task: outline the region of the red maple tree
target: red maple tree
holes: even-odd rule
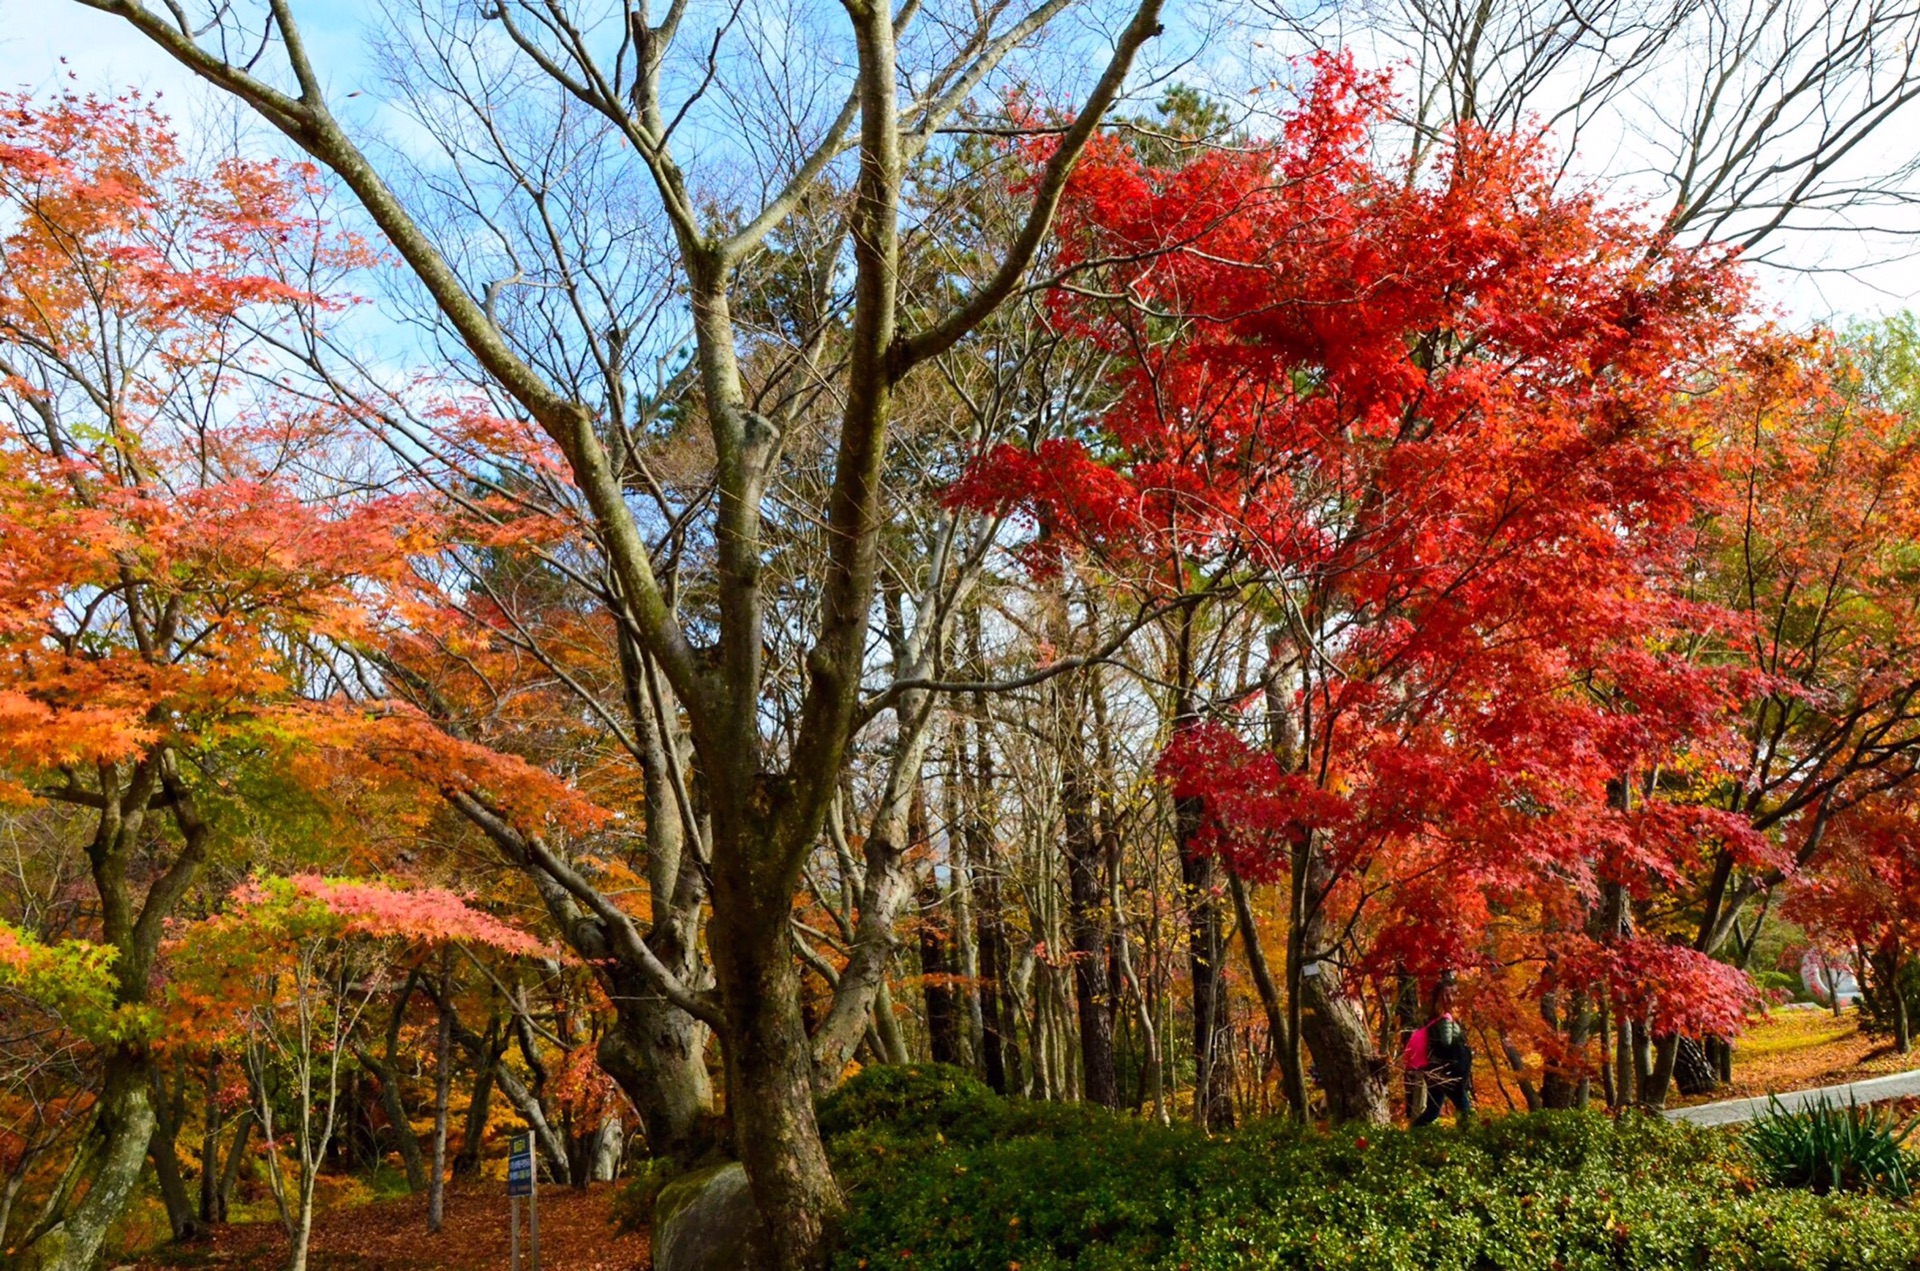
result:
[[[1034,527],[1030,556],[1072,550],[1193,621],[1206,598],[1232,593],[1269,624],[1271,661],[1258,684],[1185,682],[1161,768],[1175,798],[1196,804],[1190,837],[1250,878],[1287,877],[1296,896],[1290,982],[1329,999],[1310,1003],[1307,1040],[1341,1115],[1384,1116],[1364,1027],[1315,1029],[1366,976],[1532,967],[1488,982],[1542,995],[1605,991],[1665,1029],[1737,1027],[1745,980],[1690,948],[1589,934],[1605,887],[1640,895],[1679,878],[1708,839],[1757,862],[1772,849],[1738,815],[1635,799],[1650,769],[1682,751],[1716,764],[1738,681],[1671,653],[1678,635],[1731,621],[1672,588],[1691,524],[1717,496],[1717,473],[1695,447],[1686,397],[1733,349],[1746,291],[1725,255],[1677,248],[1656,226],[1564,185],[1536,140],[1459,129],[1427,164],[1381,159],[1389,86],[1338,58],[1324,58],[1276,141],[1154,164],[1115,140],[1084,161],[1063,211],[1059,320],[1121,361],[1113,405],[1084,432],[990,455],[953,492],[961,503],[1022,510]]]

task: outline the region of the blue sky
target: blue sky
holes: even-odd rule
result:
[[[188,135],[198,122],[232,120],[232,112],[164,55],[151,47],[122,23],[65,0],[0,0],[0,85],[38,90],[49,89],[66,80],[82,90],[113,91],[133,85],[161,94]],[[1920,260],[1882,260],[1848,275],[1763,275],[1766,292],[1799,319],[1855,315],[1870,316],[1920,305]],[[296,5],[318,65],[334,85],[336,102],[354,89],[366,61],[361,33],[380,8],[377,0],[307,0]],[[1804,259],[1858,259],[1874,255],[1841,238],[1788,244],[1793,254]],[[1911,126],[1885,128],[1881,139],[1890,163],[1911,135]],[[1912,219],[1911,229],[1920,230],[1920,208],[1895,214]],[[1618,161],[1617,154],[1600,158],[1603,165]]]

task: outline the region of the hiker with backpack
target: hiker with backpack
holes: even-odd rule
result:
[[[1454,989],[1450,976],[1443,979],[1433,994],[1430,1022],[1412,1033],[1403,1052],[1403,1067],[1410,1076],[1418,1072],[1425,1081],[1426,1109],[1411,1122],[1416,1127],[1436,1122],[1447,1100],[1455,1103],[1457,1123],[1471,1117],[1472,1088],[1471,1084],[1472,1052],[1463,1026],[1453,1017]]]

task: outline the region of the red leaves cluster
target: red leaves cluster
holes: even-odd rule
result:
[[[490,947],[511,954],[538,956],[549,951],[540,941],[478,909],[450,890],[434,887],[400,887],[377,881],[325,878],[315,875],[298,875],[285,881],[293,899],[313,901],[340,921],[340,934],[436,945],[447,942]],[[255,882],[243,885],[234,895],[240,914],[265,903],[285,903],[287,899]]]
[[[1660,1029],[1696,1037],[1708,1035],[1730,1037],[1740,1030],[1747,1011],[1756,1001],[1756,992],[1745,973],[1722,961],[1656,937],[1637,937],[1604,944],[1574,935],[1563,941],[1556,971],[1558,986],[1605,997],[1632,1018],[1652,1018]]]
[[[1732,840],[1754,862],[1773,850],[1735,818],[1676,808],[1619,809],[1611,792],[1665,762],[1717,765],[1743,681],[1673,653],[1682,638],[1734,630],[1733,616],[1690,601],[1673,583],[1690,547],[1689,528],[1722,494],[1687,403],[1738,346],[1746,288],[1724,254],[1679,249],[1659,228],[1562,186],[1552,158],[1532,139],[1460,129],[1433,156],[1383,160],[1388,85],[1332,57],[1321,59],[1278,140],[1157,164],[1110,137],[1083,159],[1060,211],[1060,264],[1073,282],[1052,297],[1058,321],[1123,366],[1094,436],[989,454],[952,491],[956,503],[1021,514],[1034,526],[1030,560],[1073,553],[1152,598],[1196,602],[1212,587],[1265,598],[1291,690],[1282,705],[1305,729],[1286,755],[1243,735],[1261,720],[1230,714],[1181,729],[1160,764],[1176,795],[1204,800],[1204,840],[1252,877],[1276,877],[1298,835],[1315,834],[1339,881],[1330,903],[1362,916],[1369,963],[1420,969],[1553,958],[1564,922],[1606,880],[1641,894],[1680,877],[1709,841]],[[1695,1008],[1726,1024],[1731,990],[1715,970],[1652,941],[1613,950],[1607,982],[1675,1022]],[[1662,975],[1700,990],[1642,991]]]

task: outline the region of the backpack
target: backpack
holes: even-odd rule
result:
[[[1465,1042],[1466,1035],[1462,1026],[1449,1016],[1431,1022],[1427,1027],[1427,1040],[1429,1055],[1438,1050],[1451,1050],[1460,1046]]]

